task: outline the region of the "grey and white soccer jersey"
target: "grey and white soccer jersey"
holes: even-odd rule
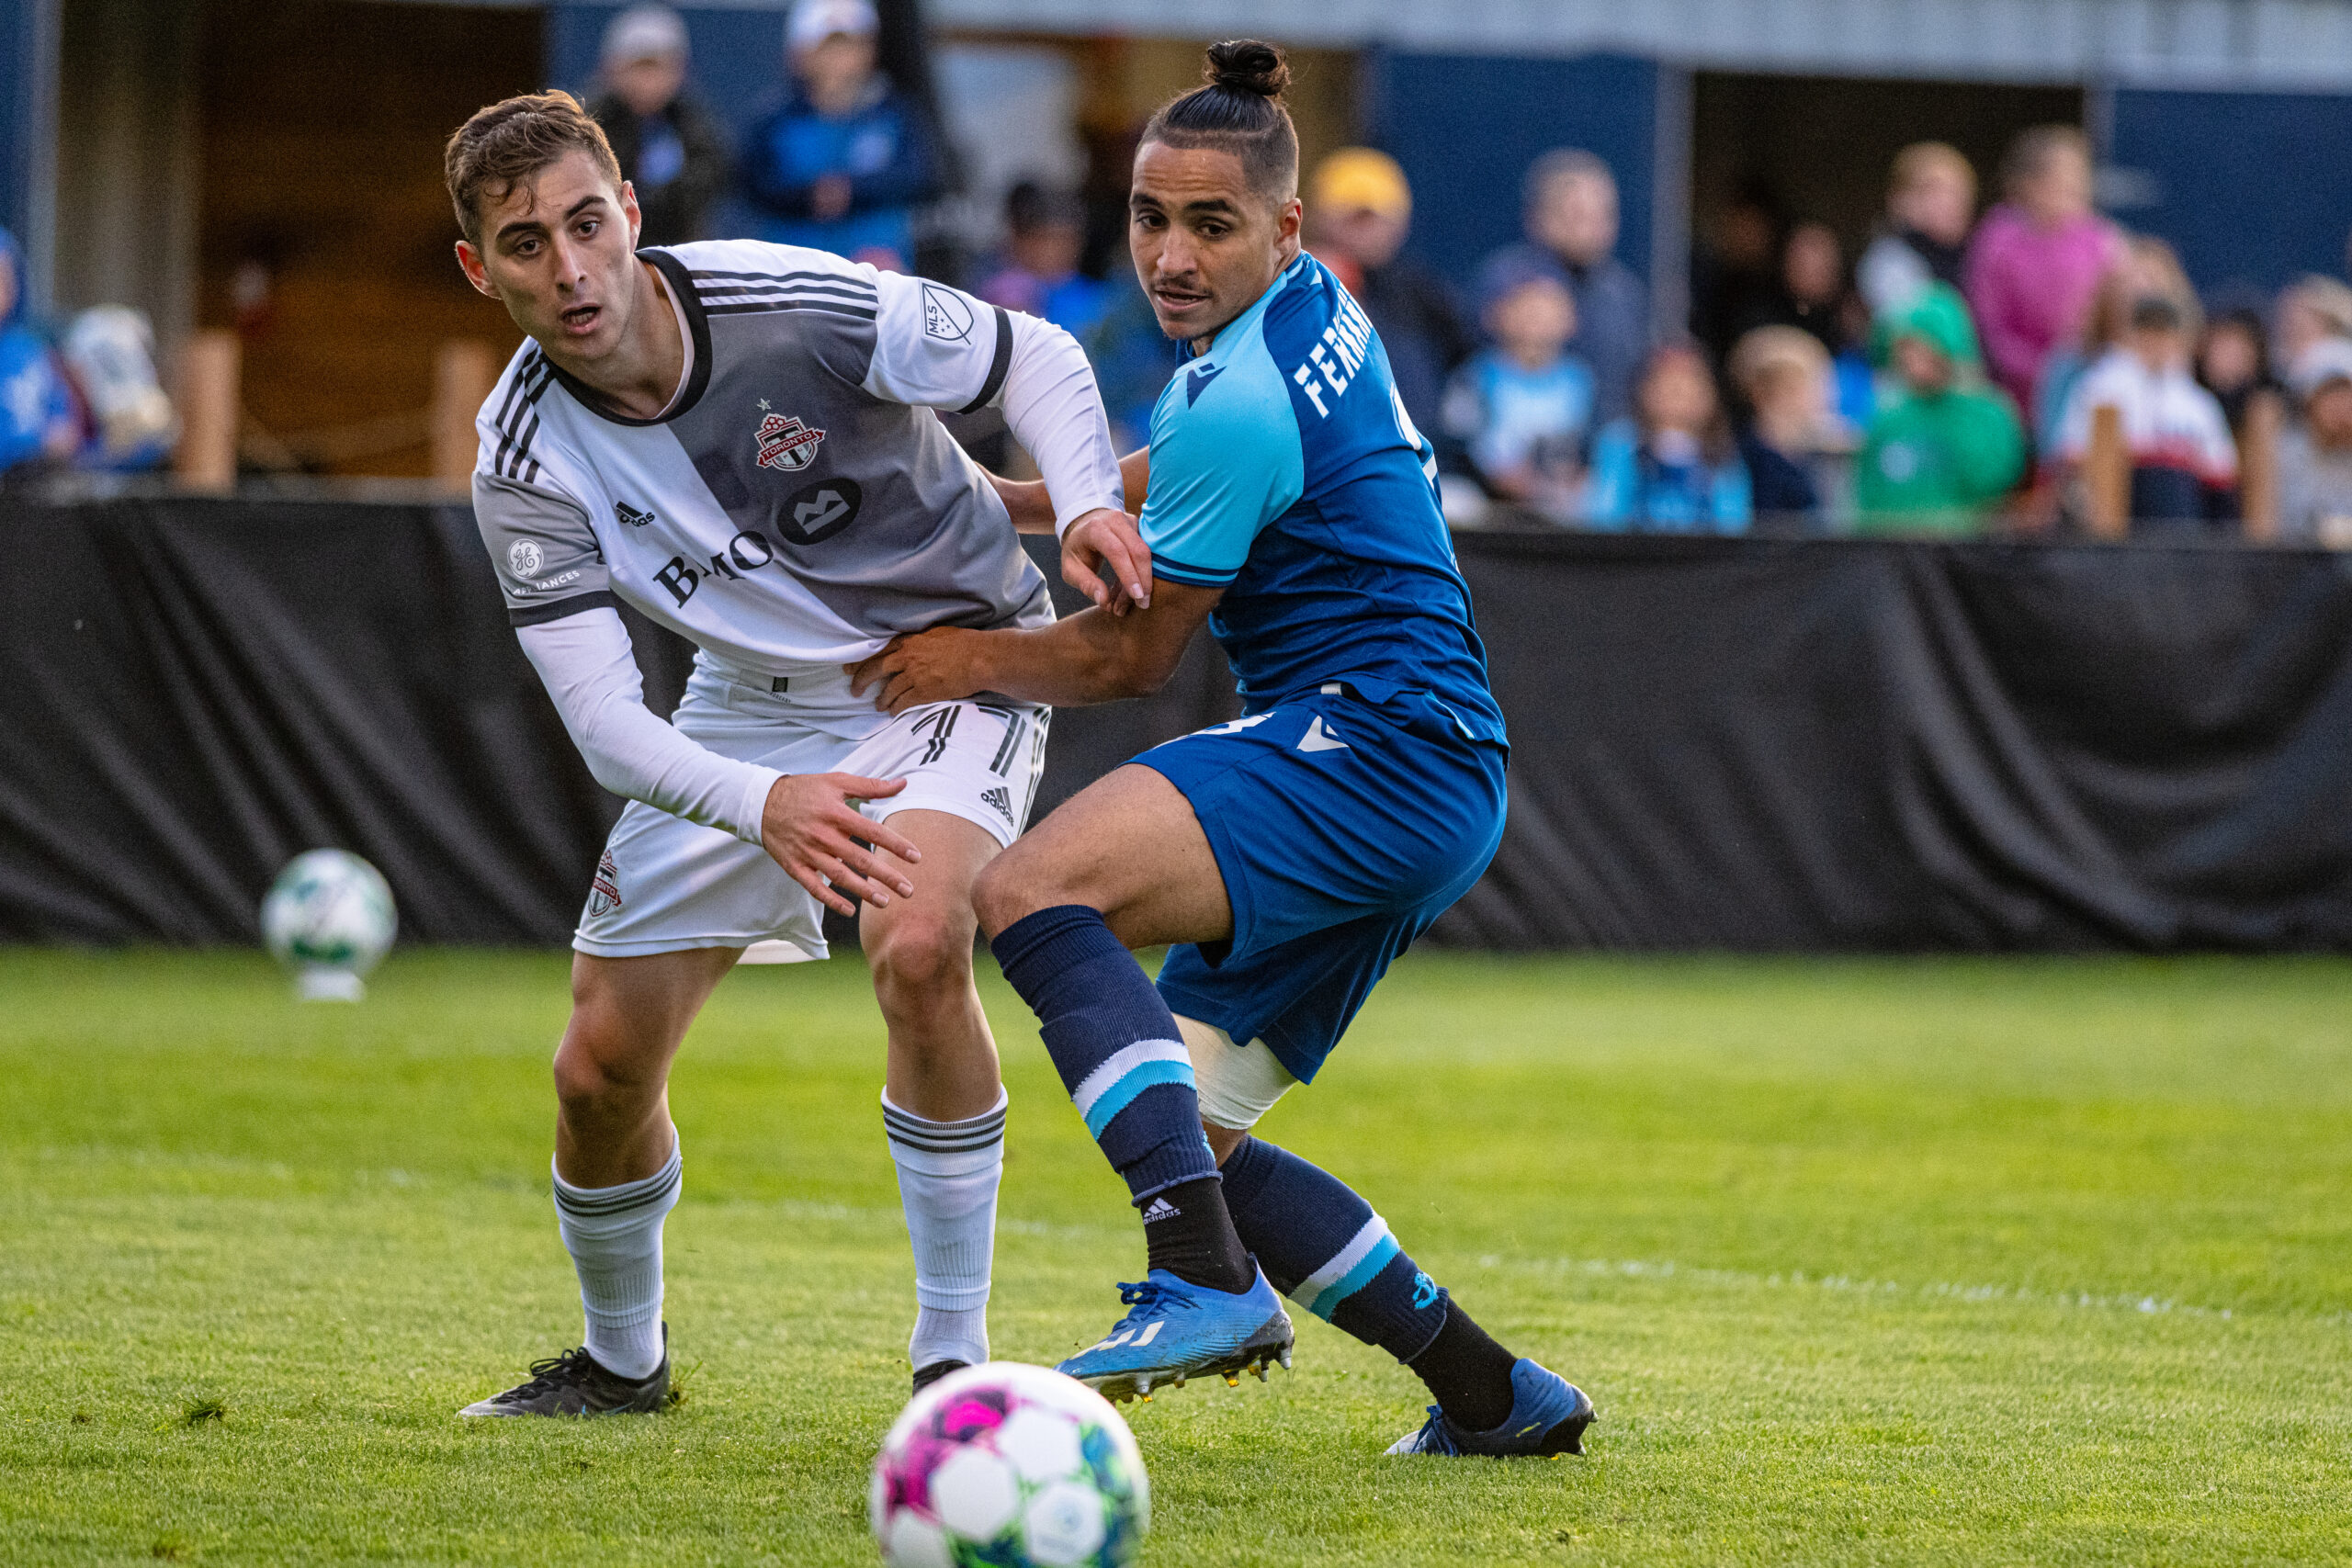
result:
[[[685,369],[670,406],[650,421],[618,417],[527,342],[480,413],[475,512],[519,637],[596,778],[631,801],[611,840],[575,945],[613,955],[778,940],[812,957],[823,953],[817,903],[760,849],[762,808],[782,773],[845,772],[910,779],[906,791],[865,808],[876,819],[907,809],[947,810],[1009,841],[1025,821],[1048,715],[1022,704],[941,704],[892,719],[848,694],[843,669],[899,634],[944,625],[991,627],[1050,623],[1050,601],[986,474],[963,455],[931,411],[997,404],[1047,479],[1061,522],[1123,501],[1115,457],[1084,354],[1059,328],[989,307],[945,286],[851,264],[824,253],[749,242],[715,242],[639,253],[662,279],[685,344]],[[617,604],[624,602],[698,645],[695,682],[673,728],[648,713]]]
[[[1005,396],[1019,337],[1053,331],[931,281],[877,271],[819,252],[752,242],[707,242],[642,253],[662,276],[685,321],[692,364],[673,406],[657,420],[628,420],[605,412],[531,342],[519,350],[478,419],[477,518],[517,626],[554,619],[617,595],[739,670],[861,660],[896,635],[938,626],[1038,625],[1052,619],[1046,584],[1022,550],[993,490],[930,411],[978,409]],[[1098,452],[1072,452],[1070,484],[1053,487],[1067,519],[1123,496],[1105,429]]]

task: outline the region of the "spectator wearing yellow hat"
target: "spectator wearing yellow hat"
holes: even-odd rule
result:
[[[1309,247],[1363,304],[1388,353],[1395,385],[1414,422],[1427,434],[1436,434],[1446,379],[1477,347],[1446,284],[1433,272],[1401,250],[1409,231],[1412,200],[1409,186],[1396,160],[1372,148],[1351,147],[1333,152],[1316,166],[1308,186],[1307,219]]]

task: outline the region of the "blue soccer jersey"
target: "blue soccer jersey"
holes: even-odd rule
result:
[[[1385,352],[1362,309],[1321,263],[1302,253],[1252,307],[1227,327],[1166,386],[1152,416],[1150,491],[1139,522],[1161,579],[1227,589],[1210,626],[1238,677],[1247,712],[1266,711],[1294,694],[1341,681],[1376,705],[1404,692],[1426,692],[1447,706],[1473,739],[1502,741],[1503,719],[1487,688],[1485,656],[1437,499],[1435,457],[1396,394]]]
[[[1244,716],[1160,746],[1137,758],[1185,795],[1217,861],[1233,921],[1227,941],[1171,947],[1158,983],[1173,1011],[1266,1045],[1295,1077],[1310,1081],[1389,964],[1473,885],[1498,849],[1505,814],[1505,731],[1436,496],[1434,457],[1396,397],[1385,352],[1361,309],[1321,264],[1303,254],[1167,387],[1154,413],[1149,491],[1141,522],[1159,578],[1226,589],[1210,624],[1243,685]]]

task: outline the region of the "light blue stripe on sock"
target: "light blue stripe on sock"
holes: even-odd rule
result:
[[[1131,1068],[1094,1097],[1082,1111],[1090,1134],[1099,1138],[1113,1119],[1148,1088],[1164,1084],[1179,1084],[1191,1090],[1196,1086],[1190,1060],[1173,1061],[1162,1059],[1146,1061]]]
[[[1308,1307],[1315,1315],[1329,1321],[1333,1311],[1348,1297],[1363,1288],[1400,1249],[1393,1235],[1386,1234],[1385,1229],[1377,1244],[1336,1283],[1317,1294]]]

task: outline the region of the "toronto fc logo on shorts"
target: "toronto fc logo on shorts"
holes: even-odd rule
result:
[[[601,918],[621,908],[623,900],[618,886],[618,872],[614,859],[608,850],[601,855],[597,870],[592,881],[592,888],[588,908],[591,918]]]
[[[826,431],[808,426],[797,418],[770,412],[764,414],[757,430],[758,467],[764,468],[780,468],[789,471],[803,469],[812,461],[816,449],[825,437]]]

